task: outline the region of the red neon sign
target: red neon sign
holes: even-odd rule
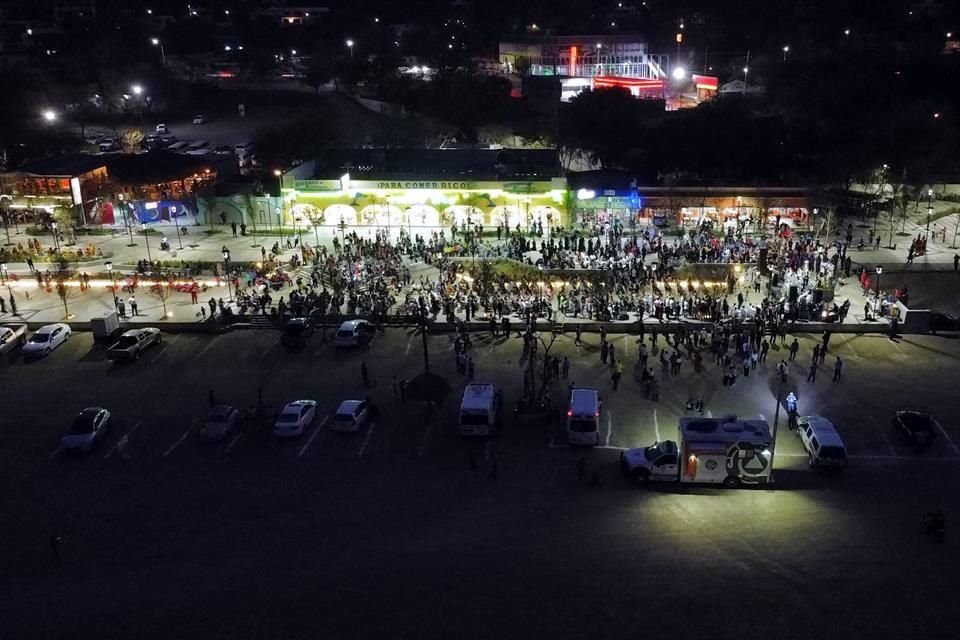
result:
[[[598,76],[593,79],[594,86],[601,87],[618,87],[642,89],[662,89],[664,85],[664,81],[660,79],[629,78],[608,76]]]

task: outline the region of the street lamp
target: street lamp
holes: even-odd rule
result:
[[[786,45],[782,47],[783,55],[783,60],[785,63],[787,59],[787,55],[790,49],[789,45]]]
[[[142,86],[138,84],[133,84],[135,85],[132,85],[131,89],[134,94],[138,96],[142,94],[143,90]]]
[[[159,38],[153,37],[150,41],[153,46],[159,46],[161,54],[162,63],[164,67],[166,64],[165,57],[165,53],[162,42]]]
[[[108,273],[108,277],[110,278],[112,295],[115,306],[115,310],[118,310],[115,282],[113,269],[113,265],[112,261],[107,261],[104,265]]]
[[[147,228],[146,223],[141,223],[141,231],[144,235],[148,258],[148,262],[152,263],[152,258],[150,250],[149,241],[149,237],[147,233],[148,229]]]
[[[349,50],[351,60],[353,60],[353,49],[355,42],[351,39],[347,39],[345,43]]]
[[[52,123],[57,120],[57,113],[51,109],[47,109],[42,112],[42,116],[45,121],[49,123]]]
[[[747,90],[747,76],[749,71],[749,67],[748,66],[744,66],[742,70],[743,71],[744,79],[744,92],[748,91]]]
[[[932,212],[932,200],[933,190],[928,188],[928,200],[927,213],[926,232],[926,236],[929,236]]]
[[[875,270],[877,277],[876,294],[879,299],[880,295],[881,291],[880,286],[880,281],[883,270],[882,265],[877,265]]]
[[[58,225],[54,220],[51,224],[52,233],[55,244],[56,251],[59,256],[60,254],[60,249],[58,236],[57,231]]]
[[[227,282],[228,288],[228,300],[232,299],[231,279],[230,272],[230,253],[229,249],[223,249],[222,256],[224,260],[225,268],[225,274]]]
[[[677,81],[681,81],[685,79],[686,75],[686,70],[682,66],[678,66],[673,69],[672,74],[673,79]]]

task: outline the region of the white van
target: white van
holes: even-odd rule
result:
[[[567,414],[567,430],[568,442],[572,445],[585,445],[594,446],[600,443],[600,414],[602,405],[598,390],[590,388],[576,388],[571,391],[569,408]]]
[[[796,432],[808,456],[808,463],[810,467],[831,470],[843,470],[847,465],[847,453],[842,439],[833,424],[827,419],[821,416],[805,416],[798,419]]]
[[[502,425],[501,416],[501,395],[494,385],[489,383],[472,383],[467,385],[464,391],[458,418],[459,429],[461,436],[489,436],[499,432]]]

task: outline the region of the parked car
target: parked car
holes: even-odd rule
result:
[[[941,331],[960,331],[960,319],[952,315],[936,312],[935,312],[930,315],[931,331],[934,333]]]
[[[896,411],[893,420],[893,427],[903,433],[910,443],[915,445],[919,449],[930,445],[936,437],[936,429],[933,416],[927,410],[916,408],[907,408]]]
[[[43,326],[32,335],[22,349],[24,357],[31,358],[38,358],[46,356],[70,338],[72,332],[68,324],[62,323],[56,323]]]
[[[204,442],[218,442],[224,440],[235,432],[239,426],[239,412],[233,407],[229,405],[216,405],[210,409],[204,425],[200,431],[200,440]]]
[[[164,135],[169,134],[169,130],[166,124],[161,123],[156,125],[155,129],[155,133]]]
[[[213,152],[218,155],[230,155],[234,153],[230,147],[226,145],[220,145],[213,148]]]
[[[207,123],[207,117],[202,114],[195,114],[192,121],[194,125],[201,125]]]
[[[26,342],[27,324],[11,324],[0,325],[0,354],[7,354],[18,346],[23,346]]]
[[[89,407],[82,410],[74,419],[61,441],[61,449],[68,451],[90,451],[106,434],[110,426],[111,415],[109,411],[101,407]]]
[[[847,467],[847,453],[843,441],[832,422],[821,416],[805,416],[798,419],[796,434],[808,456],[808,464],[812,468],[841,471]]]
[[[248,154],[252,149],[252,144],[249,142],[238,143],[234,148],[234,152],[239,156],[244,156]]]
[[[112,138],[107,138],[98,143],[98,149],[101,153],[105,153],[114,151],[119,149],[120,145]]]
[[[314,420],[316,412],[316,400],[299,400],[287,404],[278,416],[274,426],[273,432],[276,437],[293,437],[301,435],[306,427]]]
[[[369,403],[365,401],[353,400],[346,400],[341,403],[335,414],[331,423],[331,427],[334,431],[351,432],[358,431],[370,416]]]
[[[375,328],[367,320],[358,319],[346,321],[342,323],[335,336],[334,343],[336,347],[348,347],[367,346],[372,339]]]
[[[309,318],[292,318],[287,321],[282,331],[280,340],[282,345],[288,349],[292,349],[305,347],[308,340],[314,333],[314,327],[313,323]]]
[[[158,328],[149,327],[138,329],[129,330],[123,333],[118,341],[108,349],[107,354],[108,359],[115,361],[139,360],[143,352],[152,345],[160,344],[163,336]]]

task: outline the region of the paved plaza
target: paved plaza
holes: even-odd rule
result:
[[[593,335],[578,348],[571,335],[560,336],[550,353],[571,360],[570,379],[558,382],[554,395],[563,396],[570,381],[599,388],[605,405],[600,448],[570,449],[557,425],[511,419],[524,368],[520,340],[474,335],[475,377],[503,387],[508,418],[501,437],[463,441],[454,430],[456,409],[466,378],[456,373],[451,341],[445,334],[428,337],[431,367],[454,387],[432,419],[421,404],[394,398],[392,376],[411,378],[423,369],[421,338],[392,328],[366,351],[336,351],[315,338],[302,353],[284,352],[274,332],[235,332],[219,336],[170,335],[135,365],[111,366],[89,334],[80,333],[43,361],[26,363],[14,353],[1,366],[3,493],[4,584],[0,607],[6,637],[266,637],[447,638],[607,637],[644,635],[656,621],[679,627],[681,636],[910,637],[919,618],[929,638],[954,637],[952,576],[960,566],[953,529],[960,500],[960,401],[954,391],[960,341],[946,336],[908,337],[897,343],[876,335],[836,335],[817,382],[804,381],[815,336],[800,336],[801,349],[784,388],[798,394],[800,414],[821,413],[837,423],[850,451],[850,467],[842,478],[809,471],[797,441],[780,420],[772,488],[735,490],[667,485],[643,490],[618,476],[619,450],[673,437],[688,397],[703,397],[708,414],[773,418],[779,349],[731,390],[720,385],[720,370],[709,361],[700,375],[685,361],[679,376],[663,379],[659,402],[646,401],[630,374],[614,392]],[[318,417],[301,437],[278,442],[266,428],[248,429],[220,444],[202,445],[197,436],[212,390],[217,401],[248,407],[261,389],[272,410],[301,397],[319,401]],[[87,455],[66,455],[57,444],[75,412],[94,403],[110,408],[117,422],[105,441]],[[918,454],[891,429],[891,412],[904,404],[929,406],[942,430],[931,449]],[[380,418],[354,435],[331,432],[328,418],[342,399],[370,397],[380,406]],[[948,538],[940,544],[923,535],[919,517],[937,506],[948,514]],[[609,335],[629,373],[636,361],[635,336]],[[578,458],[602,477],[602,489],[577,486]],[[845,361],[841,382],[830,382],[835,354]],[[370,367],[371,388],[361,384],[360,362]],[[710,601],[690,597],[692,584]]]

